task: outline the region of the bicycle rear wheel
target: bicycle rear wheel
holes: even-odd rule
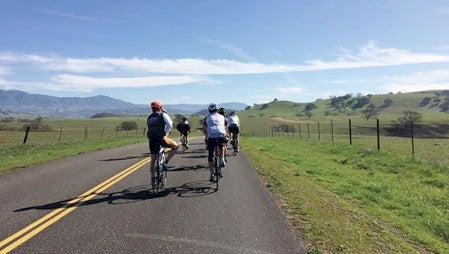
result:
[[[220,157],[217,155],[215,155],[214,160],[214,180],[216,184],[216,189],[218,190],[219,185],[220,173],[220,166],[221,168],[220,161]]]

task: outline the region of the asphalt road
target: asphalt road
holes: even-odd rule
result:
[[[203,141],[198,139],[191,142],[191,148],[185,152],[180,152],[170,162],[166,189],[156,195],[151,193],[149,186],[148,167],[148,145],[143,143],[83,154],[31,167],[0,174],[0,253],[86,253],[305,253],[301,243],[296,237],[287,219],[281,211],[244,153],[229,157],[228,164],[223,170],[223,176],[218,192],[208,180],[207,157]]]

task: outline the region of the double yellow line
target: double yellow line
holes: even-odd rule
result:
[[[55,210],[38,220],[2,241],[0,243],[0,254],[5,254],[9,252],[25,242],[43,230],[59,220],[71,212],[84,203],[94,198],[113,185],[134,172],[141,167],[150,161],[150,158],[146,158],[122,171],[101,183],[82,194],[76,198],[70,201],[62,207]]]

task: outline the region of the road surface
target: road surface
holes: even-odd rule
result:
[[[302,243],[295,235],[291,226],[243,152],[229,157],[227,165],[224,169],[218,192],[208,180],[207,156],[202,139],[192,140],[189,150],[177,154],[169,164],[168,181],[165,190],[156,195],[151,193],[149,186],[148,167],[148,145],[144,143],[82,154],[27,168],[19,169],[0,174],[0,253],[210,253],[305,253]]]

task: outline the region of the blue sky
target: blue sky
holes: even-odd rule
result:
[[[319,98],[347,94],[379,94],[437,89],[449,89],[449,0],[318,0],[314,1],[296,0],[225,0],[197,0],[193,1],[179,0],[114,1],[0,0],[0,89],[16,89],[28,92],[63,97],[87,97],[101,94],[137,104],[146,104],[153,100],[159,100],[166,104],[189,103],[198,104],[230,102],[263,103],[274,99],[301,102],[312,102]]]

